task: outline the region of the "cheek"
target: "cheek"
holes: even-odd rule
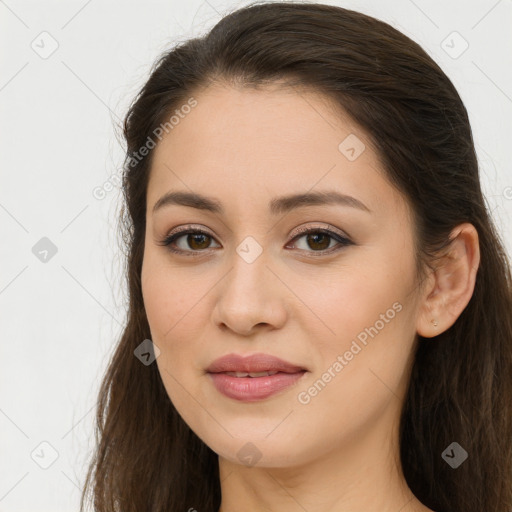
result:
[[[343,289],[338,291],[332,304],[326,303],[321,316],[336,334],[323,335],[317,346],[315,372],[304,386],[297,390],[297,401],[300,405],[294,405],[295,410],[302,415],[303,421],[313,429],[320,416],[326,424],[337,425],[337,432],[326,432],[326,436],[357,436],[365,426],[376,424],[389,407],[397,407],[402,397],[408,376],[407,371],[411,356],[412,340],[409,335],[410,313],[396,287],[389,291],[384,284],[372,279],[366,280],[345,280]]]
[[[408,362],[414,339],[414,309],[410,304],[414,278],[414,269],[412,261],[400,260],[400,255],[390,254],[376,258],[368,251],[367,255],[361,253],[358,264],[332,275],[328,285],[322,288],[309,285],[308,304],[322,322],[316,321],[307,328],[312,335],[312,325],[321,325],[315,333],[315,343],[320,359],[317,369],[321,374],[329,370],[337,376],[335,380],[342,386],[349,383],[367,394],[379,375],[393,390],[400,385],[400,380]],[[343,357],[343,362],[339,363],[338,356]]]
[[[198,287],[183,282],[183,273],[175,271],[164,262],[148,254],[144,261],[141,276],[142,295],[153,342],[160,350],[156,363],[168,396],[176,409],[183,415],[187,417],[192,414],[193,408],[189,395],[197,396],[195,368],[197,353],[202,349],[197,345],[201,338],[197,330],[201,322],[197,319],[201,312],[201,298],[203,294]]]
[[[215,285],[215,279],[209,281],[207,273],[185,271],[170,265],[168,260],[158,254],[147,254],[142,271],[142,292],[152,340],[159,349],[160,354],[156,361],[160,374],[168,395],[178,410],[187,411],[191,408],[190,395],[199,396],[198,386],[204,370],[201,365],[199,356],[205,352],[204,344],[209,342],[204,335],[204,327],[209,319],[210,298],[207,292]]]
[[[403,308],[403,302],[407,287],[406,272],[391,271],[384,266],[379,266],[369,261],[367,265],[362,265],[357,268],[353,267],[342,269],[337,273],[327,277],[323,283],[317,280],[309,279],[305,282],[304,294],[306,302],[317,321],[322,327],[323,331],[319,341],[322,346],[339,348],[335,340],[339,341],[342,345],[348,343],[360,333],[376,324],[379,331],[390,330],[389,325],[398,323],[394,319],[400,315],[396,311]]]
[[[169,265],[168,261],[160,255],[155,255],[152,251],[148,251],[145,256],[142,269],[141,278],[142,293],[146,312],[153,337],[167,345],[177,334],[182,335],[185,331],[192,337],[194,326],[198,326],[197,318],[201,309],[201,300],[205,292],[205,276],[195,276]]]

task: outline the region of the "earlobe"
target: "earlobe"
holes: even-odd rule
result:
[[[477,231],[472,224],[464,223],[453,230],[450,236],[452,242],[437,262],[436,268],[432,273],[428,285],[425,289],[420,308],[417,323],[417,333],[421,336],[427,338],[434,337],[450,328],[455,322],[469,302],[473,293],[480,259],[479,240]]]

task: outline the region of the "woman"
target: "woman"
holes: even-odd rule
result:
[[[128,253],[129,313],[126,327],[102,384],[97,415],[97,448],[82,496],[82,508],[89,491],[96,511],[293,511],[510,512],[512,508],[512,309],[510,264],[484,202],[467,111],[450,80],[418,45],[386,23],[353,11],[320,4],[269,3],[247,6],[223,18],[206,36],[183,43],[162,56],[128,112],[124,126],[127,148],[123,186],[126,202],[121,219]]]

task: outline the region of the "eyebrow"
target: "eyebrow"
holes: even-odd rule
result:
[[[285,213],[298,208],[316,205],[329,205],[334,204],[356,208],[371,213],[371,210],[363,203],[359,200],[351,196],[339,193],[335,191],[319,191],[313,192],[301,193],[277,197],[271,200],[269,204],[269,211],[274,215]],[[205,196],[198,193],[182,191],[173,191],[165,194],[156,202],[152,210],[153,214],[158,210],[169,205],[179,205],[198,209],[222,215],[224,212],[222,205],[217,199]]]

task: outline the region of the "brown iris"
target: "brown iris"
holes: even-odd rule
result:
[[[196,234],[189,234],[187,237],[187,241],[192,249],[201,250],[207,249],[209,244],[207,239],[212,238],[208,235],[199,233],[194,233]],[[201,241],[197,246],[195,242],[199,239],[202,239],[203,242],[207,241],[206,242],[206,246],[201,246]],[[190,242],[193,241],[193,243]]]
[[[306,235],[307,237],[307,241],[310,247],[313,249],[315,248],[314,245],[312,246],[310,242],[317,243],[315,244],[320,244],[321,247],[316,247],[316,248],[320,250],[324,250],[329,247],[330,241],[330,236],[324,233],[315,233]]]

